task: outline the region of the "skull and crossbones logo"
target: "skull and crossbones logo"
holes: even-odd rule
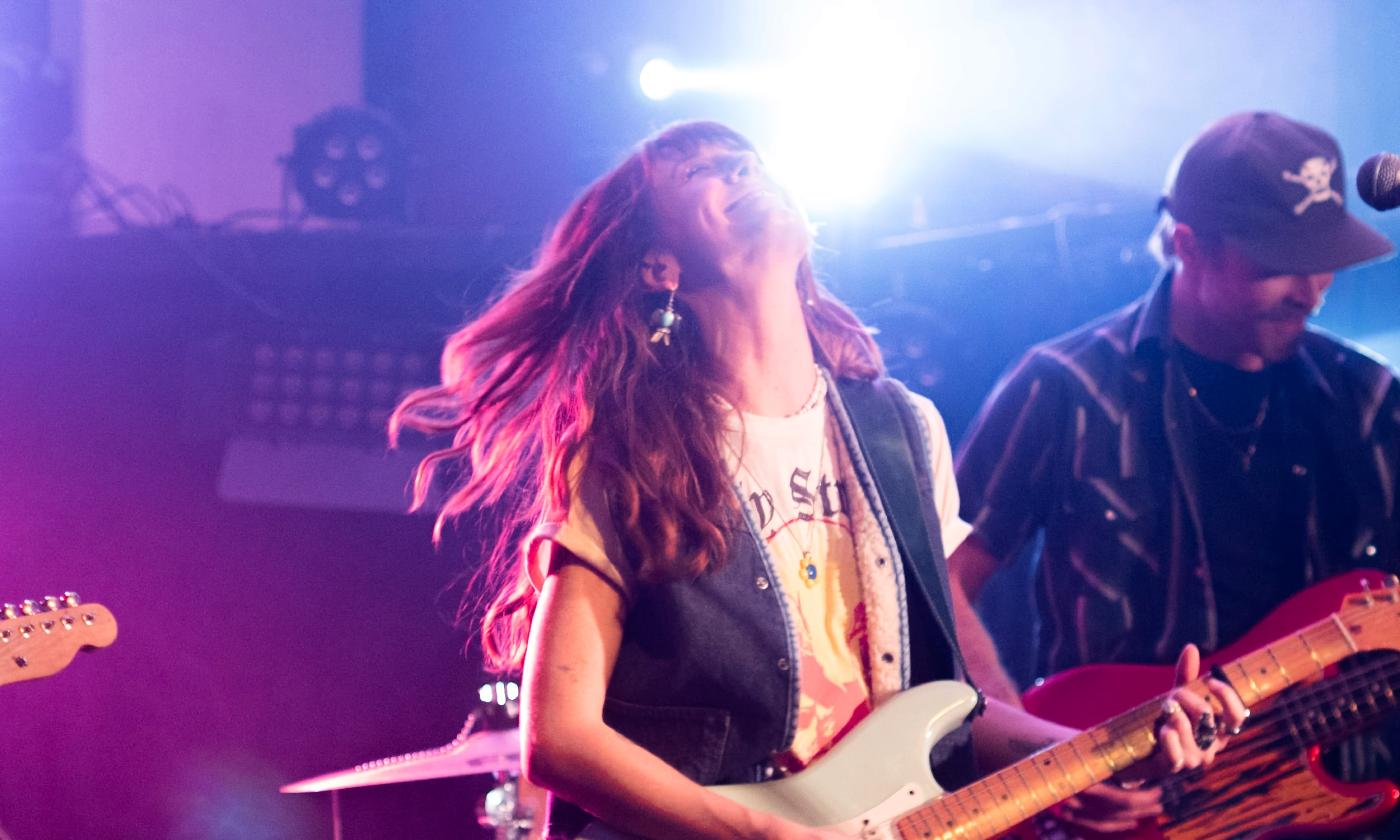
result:
[[[1331,200],[1340,205],[1344,204],[1342,196],[1331,187],[1331,180],[1337,166],[1337,160],[1320,157],[1312,157],[1303,162],[1296,173],[1286,170],[1281,173],[1284,180],[1307,187],[1308,195],[1292,209],[1295,215],[1301,215],[1310,206]]]

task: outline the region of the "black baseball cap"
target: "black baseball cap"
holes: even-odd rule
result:
[[[1259,266],[1279,273],[1300,274],[1325,273],[1381,258],[1394,251],[1389,239],[1345,210],[1346,177],[1337,140],[1322,129],[1269,112],[1247,112],[1230,115],[1208,126],[1179,153],[1168,174],[1163,205],[1172,217],[1204,235],[1226,238]]]

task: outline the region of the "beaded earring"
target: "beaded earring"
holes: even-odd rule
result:
[[[670,346],[672,330],[682,318],[674,307],[676,289],[670,289],[665,307],[660,307],[652,311],[649,322],[653,330],[650,336],[650,343],[661,343]]]

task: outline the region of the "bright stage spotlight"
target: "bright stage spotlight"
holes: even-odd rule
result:
[[[645,63],[642,67],[639,75],[639,84],[643,94],[653,101],[660,101],[670,98],[676,92],[678,81],[678,73],[674,65],[669,61],[663,58],[653,58]]]
[[[802,37],[801,47],[789,61],[780,101],[775,102],[775,135],[771,150],[773,166],[814,211],[869,205],[885,192],[891,168],[911,130],[909,115],[919,98],[914,94],[922,68],[908,42],[910,33],[872,9],[858,4],[837,4],[828,8]]]
[[[878,8],[856,3],[831,3],[811,19],[810,27],[797,34],[784,59],[771,63],[702,68],[679,66],[657,57],[643,65],[638,81],[645,96],[660,101],[682,91],[761,102],[762,124],[749,127],[752,137],[763,147],[768,164],[810,210],[817,214],[869,205],[881,197],[913,131],[912,114],[940,106],[923,87],[927,70],[923,53],[912,46],[917,34],[906,22],[882,14]]]

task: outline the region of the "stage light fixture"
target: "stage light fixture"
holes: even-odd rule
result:
[[[431,373],[431,358],[425,351],[399,347],[382,347],[371,350],[326,343],[287,343],[262,341],[252,348],[245,401],[239,426],[243,432],[282,438],[289,437],[347,441],[357,440],[376,445],[382,444],[390,411],[404,393],[427,384]]]
[[[341,107],[327,111],[295,130],[293,151],[286,162],[293,177],[296,188],[310,213],[328,218],[366,220],[407,220],[408,152],[402,133],[388,117],[367,109]]]

